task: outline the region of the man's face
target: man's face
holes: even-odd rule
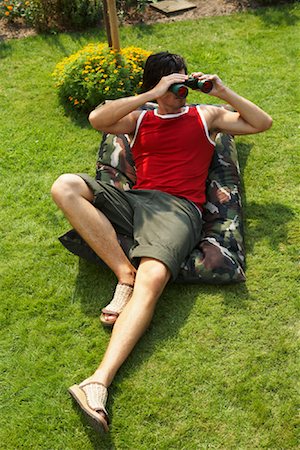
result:
[[[169,105],[170,107],[173,106],[176,108],[180,108],[186,105],[186,98],[178,98],[175,94],[170,91],[167,92],[167,93],[160,97],[160,101],[161,101],[165,104]]]

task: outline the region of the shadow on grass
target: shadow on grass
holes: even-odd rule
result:
[[[148,24],[141,21],[138,21],[140,22],[125,24],[127,25],[122,25],[120,28],[120,30],[121,34],[123,29],[128,29],[128,27],[130,27],[134,30],[136,39],[137,38],[144,38],[146,35],[146,38],[149,34],[154,32],[154,27],[152,24]]]
[[[68,37],[75,43],[79,50],[83,46],[87,45],[87,41],[101,43],[107,43],[107,37],[104,24],[99,24],[99,26],[88,30],[73,32],[59,32],[43,33],[39,34],[46,44],[52,47],[59,49],[65,56],[69,56],[70,52],[70,47],[63,44],[64,37]],[[142,23],[138,23],[133,25],[134,30],[136,38],[142,38],[152,32],[154,26]],[[123,29],[128,28],[128,26],[122,26],[118,27],[121,34]]]
[[[241,177],[242,189],[244,192],[243,181],[243,177],[249,155],[252,149],[254,144],[248,144],[244,143],[236,142],[236,146],[237,150],[239,163],[240,167]]]
[[[80,409],[73,401],[73,407],[81,421],[84,428],[87,436],[91,444],[95,450],[114,450],[115,446],[112,441],[111,434],[102,432],[93,428],[93,426]]]
[[[245,206],[246,202],[246,192],[244,182],[244,173],[249,155],[253,147],[253,144],[240,143],[236,143],[238,158],[240,169],[240,173],[241,193],[242,205]],[[243,211],[244,213],[244,209],[243,207]]]
[[[11,55],[12,51],[11,46],[9,43],[9,42],[3,40],[3,39],[0,34],[0,59],[3,59]]]
[[[278,5],[277,8],[271,7],[273,8],[258,8],[254,9],[254,14],[259,17],[264,24],[271,27],[274,26],[283,26],[281,25],[293,26],[297,25],[299,21],[299,17],[294,13],[293,9],[297,2],[289,1],[290,5],[287,5],[287,2],[282,2],[282,5]]]
[[[75,111],[73,107],[68,103],[67,103],[61,99],[60,98],[60,103],[61,105],[64,109],[65,116],[69,119],[77,126],[84,129],[87,128],[92,128],[90,124],[88,119],[89,113],[87,112],[83,112]]]
[[[51,47],[58,49],[63,54],[66,56],[70,56],[70,47],[69,42],[67,46],[64,43],[64,38],[67,37],[71,39],[76,46],[76,51],[90,42],[103,43],[107,42],[107,37],[104,25],[100,23],[99,27],[83,31],[73,32],[68,32],[60,33],[62,32],[42,33],[38,35],[43,39],[44,43]],[[141,38],[151,33],[153,26],[141,23],[142,24],[135,24],[134,29],[137,38]],[[121,34],[123,28],[121,25],[120,30]]]
[[[247,252],[252,252],[255,245],[258,242],[262,239],[267,239],[269,247],[276,251],[279,247],[280,243],[286,243],[287,239],[289,222],[294,219],[294,214],[291,208],[276,202],[260,204],[256,202],[247,202],[247,194],[244,186],[243,177],[249,155],[254,144],[237,143],[237,147],[241,173],[241,184],[243,211],[244,225],[246,245]]]
[[[294,212],[286,206],[278,203],[260,204],[254,202],[250,202],[245,205],[245,224],[246,246],[248,252],[252,252],[255,245],[262,238],[267,241],[270,248],[274,250],[278,250],[280,244],[287,243],[288,230],[289,222],[294,219]]]
[[[39,35],[48,46],[58,49],[60,52],[66,56],[70,56],[70,45],[65,46],[64,41],[64,37],[68,37],[75,43],[77,48],[75,51],[79,50],[83,46],[87,45],[87,40],[91,39],[93,41],[104,42],[107,40],[105,31],[102,27],[95,29],[90,30],[87,32],[74,32],[56,33],[48,34],[44,33]]]
[[[201,298],[204,298],[209,295],[218,294],[222,293],[224,304],[231,308],[237,309],[246,308],[245,302],[248,298],[247,286],[243,283],[238,285],[225,286],[207,285],[203,284],[199,285],[173,284],[168,285],[157,305],[153,319],[147,332],[142,338],[136,347],[136,349],[124,364],[123,369],[117,375],[117,380],[121,380],[126,377],[132,372],[138,370],[139,366],[147,361],[157,349],[162,347],[164,342],[177,337],[180,330],[191,315],[196,299],[201,302]],[[117,390],[118,383],[112,388]]]
[[[248,289],[246,283],[241,283],[237,284],[230,284],[217,287],[222,294],[223,298],[223,302],[225,306],[231,309],[237,310],[246,309],[247,307],[247,302],[249,298],[249,294]]]

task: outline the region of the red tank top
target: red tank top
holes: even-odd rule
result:
[[[191,107],[185,106],[181,113],[175,114],[158,115],[158,109],[145,111],[139,116],[134,137],[131,144],[133,157],[135,162],[137,179],[134,189],[159,190],[179,197],[183,197],[193,202],[201,209],[206,199],[205,193],[208,171],[214,151],[215,143],[210,139],[205,119],[199,106]]]

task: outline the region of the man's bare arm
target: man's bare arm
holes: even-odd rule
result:
[[[237,112],[232,112],[224,109],[211,106],[206,108],[206,118],[210,131],[222,131],[231,134],[238,135],[258,133],[266,130],[270,128],[272,124],[272,119],[269,115],[256,105],[250,101],[239,95],[224,85],[217,75],[206,76],[201,73],[197,73],[199,79],[210,79],[214,82],[214,87],[210,94],[211,95],[219,98],[232,106]]]
[[[139,107],[152,100],[156,99],[166,93],[171,84],[183,82],[188,77],[183,74],[172,74],[162,78],[158,84],[151,90],[136,96],[128,97],[110,101],[92,111],[89,116],[89,121],[94,128],[100,131],[115,134],[127,133],[128,134],[133,134],[135,129],[137,119],[140,114]]]
[[[143,95],[128,97],[110,101],[100,106],[91,112],[89,116],[89,121],[94,128],[100,131],[115,134],[119,134],[123,133],[132,134],[135,129],[137,119],[140,113],[137,109],[149,100],[149,96],[142,94]]]

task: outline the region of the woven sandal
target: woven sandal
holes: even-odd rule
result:
[[[116,287],[115,292],[113,298],[109,304],[103,309],[100,318],[101,323],[105,326],[112,327],[116,321],[119,315],[122,311],[130,299],[132,295],[133,290],[133,286],[125,283],[118,283]],[[113,318],[109,319],[105,316],[108,315],[113,316]]]
[[[108,414],[105,408],[108,394],[107,389],[102,383],[96,382],[84,382],[79,385],[76,384],[69,388],[68,391],[84,413],[90,423],[97,431],[101,431],[108,432],[109,428],[109,419]]]

